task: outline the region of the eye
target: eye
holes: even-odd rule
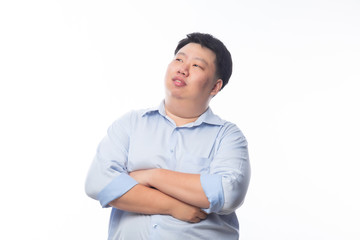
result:
[[[175,61],[182,62],[183,62],[183,60],[179,58],[176,58]]]
[[[204,69],[203,68],[203,67],[197,64],[193,64],[192,66],[196,68]]]

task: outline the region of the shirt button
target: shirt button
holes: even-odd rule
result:
[[[158,225],[156,223],[155,225],[154,223],[153,228],[156,229]]]
[[[169,151],[172,153],[175,151],[172,149]]]

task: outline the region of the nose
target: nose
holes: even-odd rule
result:
[[[186,78],[189,74],[188,66],[185,64],[181,64],[179,67],[177,72],[180,74],[185,76]]]

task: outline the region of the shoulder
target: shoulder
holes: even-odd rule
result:
[[[145,108],[143,109],[131,110],[122,115],[113,122],[113,125],[118,126],[124,126],[124,125],[129,127],[132,126],[136,126],[136,124],[138,124],[148,116],[154,115],[152,114],[155,112],[157,112],[157,109],[153,108]]]
[[[230,121],[225,120],[219,116],[213,113],[211,109],[209,108],[204,117],[204,122],[211,124],[216,125],[220,127],[220,129],[218,137],[221,139],[221,138],[229,136],[229,135],[234,136],[237,138],[245,139],[245,137],[243,133],[238,126],[234,123]]]
[[[240,143],[244,145],[247,145],[247,141],[245,136],[244,134],[236,124],[229,121],[224,121],[224,122],[219,133],[219,139],[222,141],[228,141]]]
[[[223,127],[223,131],[230,132],[234,132],[238,133],[238,134],[243,136],[244,135],[242,131],[240,129],[235,123],[228,121],[224,121]]]

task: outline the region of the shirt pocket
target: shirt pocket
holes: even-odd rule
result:
[[[179,161],[177,169],[178,171],[186,173],[192,173],[196,174],[203,173],[209,173],[210,163],[211,163],[211,159],[209,158],[194,156],[190,154],[185,154],[183,158]]]

